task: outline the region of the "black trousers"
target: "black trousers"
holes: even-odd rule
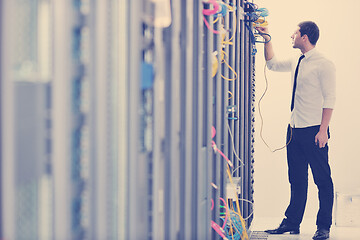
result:
[[[285,213],[286,219],[289,223],[298,226],[302,221],[307,200],[308,180],[308,166],[310,166],[313,175],[314,181],[318,188],[319,208],[316,224],[319,228],[323,228],[330,229],[332,222],[332,212],[334,196],[333,184],[330,167],[328,161],[328,144],[324,148],[320,148],[315,143],[315,137],[319,130],[320,126],[315,126],[303,128],[292,128],[288,125],[287,138],[287,143],[291,136],[291,140],[287,147],[288,175],[291,188],[291,196],[290,203]],[[328,130],[329,138],[330,134]]]

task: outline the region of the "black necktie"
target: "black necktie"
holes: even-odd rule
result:
[[[295,92],[296,90],[297,82],[297,78],[299,67],[301,61],[305,56],[306,55],[301,55],[298,61],[298,63],[295,71],[294,82],[293,90],[292,95],[291,107],[291,111],[293,111],[294,107]]]

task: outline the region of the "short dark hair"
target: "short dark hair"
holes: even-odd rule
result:
[[[307,35],[309,40],[312,45],[316,45],[317,42],[319,38],[319,29],[317,25],[314,22],[310,21],[304,21],[300,23],[297,25],[301,28],[299,30],[301,34],[301,36],[306,35]]]

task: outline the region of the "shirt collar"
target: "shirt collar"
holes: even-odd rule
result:
[[[309,58],[317,52],[316,48],[314,46],[314,48],[310,50],[303,55],[305,55],[305,59]]]

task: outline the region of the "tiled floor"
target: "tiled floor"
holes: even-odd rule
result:
[[[292,235],[288,234],[278,235],[269,235],[267,240],[312,240],[312,236],[313,236],[316,230],[316,226],[313,225],[314,219],[304,219],[303,223],[301,224],[300,233],[299,235]],[[330,236],[329,240],[360,240],[360,227],[341,227],[333,226],[331,229]],[[281,222],[277,219],[275,222],[274,219],[267,219],[263,218],[257,219],[255,217],[251,230],[254,231],[263,231],[263,230],[276,228]]]

